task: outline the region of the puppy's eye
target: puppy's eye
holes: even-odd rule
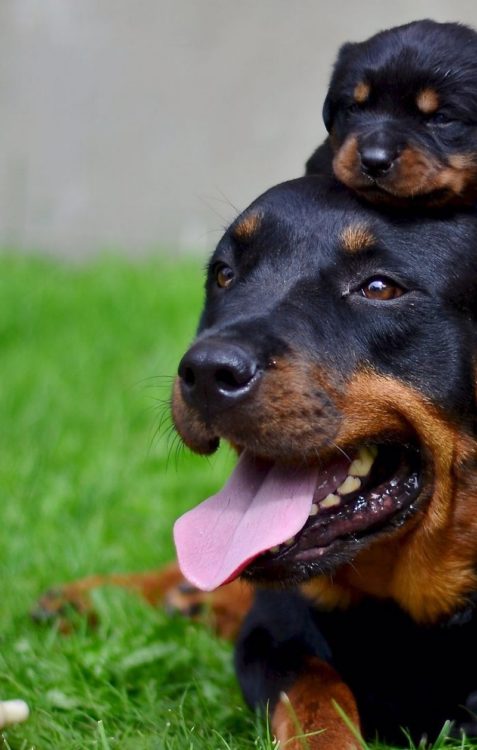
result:
[[[432,125],[444,126],[452,124],[454,120],[448,115],[443,112],[437,112],[429,118],[429,124]]]
[[[393,280],[384,276],[377,276],[369,279],[358,289],[359,293],[364,297],[371,300],[387,301],[398,298],[404,294],[405,290]]]
[[[214,270],[215,281],[220,288],[229,288],[232,284],[235,278],[235,274],[232,268],[224,263],[219,263]]]

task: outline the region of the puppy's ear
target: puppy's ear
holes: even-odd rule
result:
[[[328,132],[330,132],[332,125],[334,117],[334,108],[330,91],[329,89],[323,105],[322,114],[323,120],[326,128]]]
[[[336,104],[338,96],[338,92],[341,87],[344,75],[349,64],[350,60],[353,56],[359,44],[348,42],[341,46],[334,66],[329,88],[324,103],[322,113],[324,123],[328,132],[330,132],[336,111]]]
[[[342,66],[347,66],[350,62],[355,53],[358,48],[363,46],[364,43],[360,42],[345,42],[339,49],[337,58],[334,65],[334,75],[342,73]]]

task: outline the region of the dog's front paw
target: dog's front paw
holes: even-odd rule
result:
[[[67,633],[71,632],[73,626],[72,621],[72,614],[77,613],[86,616],[91,625],[96,624],[97,619],[92,607],[88,593],[78,582],[52,588],[46,591],[40,598],[31,612],[31,616],[37,623],[56,623],[60,632]]]
[[[101,586],[113,586],[123,588],[139,595],[154,606],[164,606],[167,611],[205,622],[223,637],[233,639],[237,634],[243,619],[252,604],[253,592],[251,588],[240,581],[235,581],[211,593],[204,593],[186,581],[177,565],[173,564],[157,571],[127,575],[92,576],[78,581],[48,590],[39,600],[31,614],[37,622],[56,622],[61,632],[68,633],[72,628],[72,613],[78,613],[87,617],[89,623],[94,626],[98,619],[91,604],[90,593]]]
[[[166,592],[164,598],[164,603],[167,610],[172,613],[177,613],[189,618],[201,621],[207,624],[221,637],[233,640],[237,635],[245,615],[251,607],[253,595],[252,589],[239,580],[223,586],[211,593],[204,593],[184,579]]]

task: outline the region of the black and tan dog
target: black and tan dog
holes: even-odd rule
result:
[[[90,587],[109,581],[138,589],[153,603],[165,597],[170,605],[193,612],[208,599],[218,629],[230,637],[238,634],[236,670],[247,701],[253,706],[271,705],[273,732],[284,743],[297,734],[296,718],[304,731],[326,730],[309,738],[308,747],[323,750],[353,750],[361,746],[334,710],[335,700],[368,738],[378,733],[389,741],[403,742],[402,726],[416,738],[436,735],[447,718],[477,735],[472,715],[477,687],[477,616],[474,609],[477,589],[477,449],[475,387],[477,256],[468,249],[477,242],[477,220],[471,211],[433,220],[388,216],[356,199],[345,187],[324,177],[306,177],[275,187],[256,201],[227,230],[211,260],[208,271],[206,301],[196,341],[182,359],[173,395],[173,415],[178,432],[191,449],[204,455],[215,450],[221,438],[231,442],[242,455],[225,489],[178,520],[175,533],[180,563],[189,583],[182,583],[176,566],[161,574],[84,581],[43,598],[43,611],[52,611],[66,600],[80,603]],[[253,604],[252,590],[236,577],[260,587]],[[300,740],[290,740],[286,748],[301,748]],[[198,588],[218,591],[204,596]],[[294,707],[291,714],[283,692]]]
[[[307,173],[328,172],[333,168],[337,178],[368,200],[416,207],[471,203],[477,199],[477,33],[470,28],[456,23],[440,23],[424,20],[380,32],[362,43],[348,43],[341,48],[331,80],[323,111],[324,121],[330,136],[307,162]]]

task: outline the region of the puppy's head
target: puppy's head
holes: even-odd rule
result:
[[[449,202],[460,203],[474,200],[477,194],[477,34],[470,28],[457,24],[424,20],[381,32],[364,42],[345,44],[339,53],[324,106],[323,115],[334,153],[333,169],[341,181],[370,200],[398,203],[413,201],[418,205],[438,205]]]
[[[477,258],[467,250],[477,239],[477,224],[472,215],[430,220],[390,219],[361,204],[342,186],[312,176],[276,187],[257,200],[227,231],[209,263],[205,305],[197,338],[180,363],[172,401],[176,428],[188,446],[199,453],[211,453],[223,438],[242,452],[238,468],[223,491],[185,516],[176,527],[179,556],[186,578],[209,590],[241,573],[262,580],[292,583],[342,568],[352,561],[355,570],[366,551],[380,549],[383,555],[391,549],[390,540],[398,540],[402,551],[374,565],[375,572],[386,570],[393,582],[402,580],[405,602],[433,573],[439,606],[447,606],[438,573],[440,566],[459,590],[470,581],[477,552],[477,497],[471,473],[464,473],[464,464],[477,458],[473,440],[474,418],[473,360],[475,337]],[[455,540],[440,544],[450,525],[455,525]],[[451,552],[458,557],[466,573],[459,579]],[[361,585],[371,585],[372,574],[360,575]],[[383,595],[399,595],[381,586]]]

